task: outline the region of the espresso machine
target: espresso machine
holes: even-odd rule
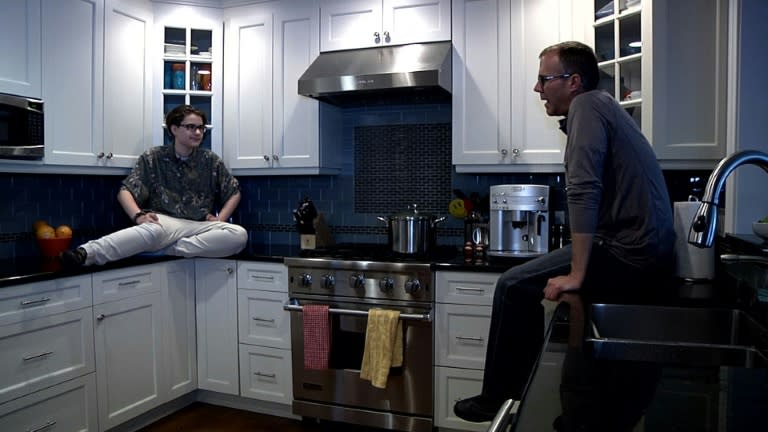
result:
[[[549,186],[524,184],[511,184],[490,186],[490,213],[489,234],[490,238],[488,256],[507,257],[524,257],[544,254],[549,251]]]

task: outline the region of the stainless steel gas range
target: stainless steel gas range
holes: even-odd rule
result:
[[[388,254],[386,245],[347,245],[331,249],[311,252],[307,257],[284,259],[288,269],[290,303],[284,307],[291,313],[291,327],[293,382],[293,413],[305,417],[338,421],[402,431],[431,432],[433,421],[433,340],[432,317],[434,294],[434,275],[430,267],[431,257],[413,257]],[[398,310],[403,326],[403,366],[390,369],[386,389],[379,389],[359,377],[363,355],[368,311],[371,307]],[[324,304],[329,306],[331,343],[328,370],[304,369],[303,307],[309,304]],[[443,254],[457,252],[445,248]]]

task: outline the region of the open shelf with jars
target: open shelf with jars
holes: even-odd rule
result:
[[[208,121],[207,130],[211,131],[212,109],[214,93],[213,76],[214,72],[213,63],[213,46],[212,42],[213,30],[205,29],[174,27],[164,27],[163,68],[163,88],[162,92],[163,118],[170,110],[179,105],[186,104],[191,105],[205,112]],[[211,134],[207,132],[201,146],[211,149]],[[166,144],[170,142],[170,137],[165,133]]]
[[[638,126],[642,126],[641,108],[643,103],[642,94],[642,17],[641,0],[594,0],[594,48],[599,64],[601,79],[600,87],[612,94],[636,121]]]

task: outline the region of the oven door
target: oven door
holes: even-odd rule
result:
[[[347,408],[395,413],[407,416],[419,416],[428,417],[431,423],[433,408],[433,334],[431,318],[431,307],[430,303],[416,304],[410,303],[377,301],[373,302],[333,300],[326,298],[311,298],[291,299],[286,309],[291,311],[291,331],[293,378],[294,413],[311,417],[305,413],[296,412],[297,402],[302,401]],[[374,388],[369,381],[360,378],[360,369],[363,356],[367,324],[367,310],[374,307],[400,311],[404,334],[403,341],[403,366],[391,368],[385,389]],[[329,314],[331,339],[329,361],[329,368],[325,370],[304,369],[303,315],[300,311],[302,306],[307,304],[327,304],[330,308]],[[322,415],[317,418],[330,418]]]

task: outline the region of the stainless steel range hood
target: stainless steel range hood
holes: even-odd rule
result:
[[[329,102],[336,105],[347,105],[351,103],[379,103],[389,101],[414,102],[450,101],[451,81],[451,42],[436,42],[321,53],[298,80],[298,94]]]

